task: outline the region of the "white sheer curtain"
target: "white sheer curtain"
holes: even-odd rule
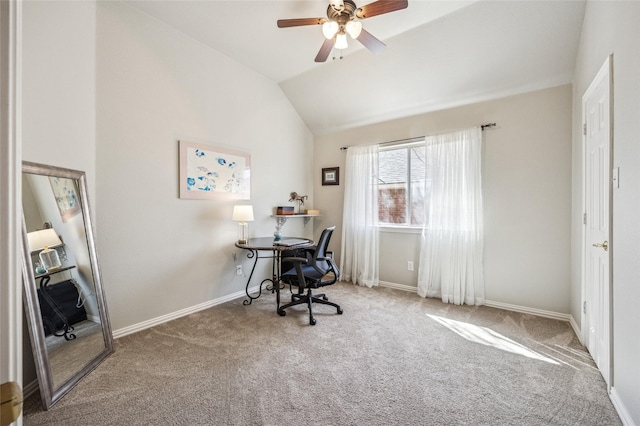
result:
[[[340,259],[342,280],[369,287],[379,285],[379,241],[377,225],[378,215],[378,188],[377,184],[378,170],[378,145],[371,146],[354,146],[348,148],[346,158],[345,185],[342,232],[341,255]]]
[[[433,297],[440,298],[446,303],[477,305],[484,304],[483,247],[483,226],[481,180],[481,156],[482,134],[481,127],[426,138],[426,156],[429,162],[426,172],[426,181],[431,189],[424,202],[428,205],[428,215],[422,234],[420,264],[418,279],[418,294],[423,297]]]

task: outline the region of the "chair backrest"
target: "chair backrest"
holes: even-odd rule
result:
[[[310,263],[318,272],[325,273],[332,269],[328,262],[320,260],[321,261],[316,260],[319,258],[321,259],[327,257],[327,251],[330,239],[334,230],[335,230],[335,226],[331,226],[323,230],[317,244]],[[339,276],[339,271],[335,270],[335,274]],[[337,269],[334,263],[333,269]]]
[[[312,263],[315,263],[317,258],[322,258],[326,257],[327,250],[330,239],[334,230],[335,230],[335,226],[331,226],[323,230],[321,234],[320,238],[316,246],[316,249],[314,253]]]

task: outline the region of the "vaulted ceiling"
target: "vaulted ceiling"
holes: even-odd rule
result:
[[[571,82],[584,14],[585,0],[456,1],[410,0],[406,9],[362,20],[364,28],[388,45],[383,52],[374,55],[356,41],[349,39],[349,47],[342,51],[334,50],[325,63],[315,63],[314,59],[324,40],[320,26],[277,28],[277,19],[325,17],[328,0],[214,0],[129,0],[130,5],[196,39],[277,83],[314,134],[322,134],[352,127],[564,84]],[[356,1],[359,7],[372,1]]]

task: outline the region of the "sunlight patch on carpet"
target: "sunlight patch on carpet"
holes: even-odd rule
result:
[[[493,347],[504,351],[553,364],[559,365],[560,363],[552,359],[538,353],[488,328],[475,325],[438,316],[427,314],[427,316],[469,341]]]

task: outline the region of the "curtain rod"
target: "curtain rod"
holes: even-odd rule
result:
[[[419,136],[421,137],[417,137],[406,139],[397,140],[380,143],[377,145],[388,145],[395,144],[401,142],[406,143],[410,143],[424,138],[427,136]],[[483,131],[488,128],[492,128],[496,126],[496,125],[495,121],[494,123],[489,123],[481,125],[480,126],[481,130],[483,130]],[[340,150],[347,150],[349,146],[342,146],[344,147],[340,147]]]

